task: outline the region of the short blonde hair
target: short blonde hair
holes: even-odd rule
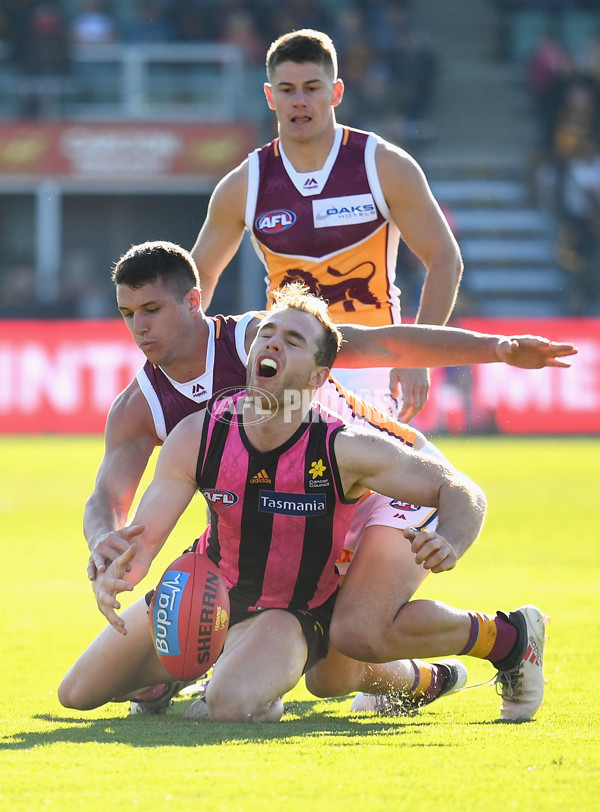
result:
[[[304,283],[297,281],[285,285],[273,291],[274,303],[270,311],[279,311],[287,309],[296,309],[307,313],[315,318],[323,328],[323,335],[320,341],[315,359],[317,364],[331,368],[336,358],[342,343],[342,336],[341,332],[330,316],[327,303],[324,299],[311,293]]]

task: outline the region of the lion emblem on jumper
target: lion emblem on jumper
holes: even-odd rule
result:
[[[347,312],[356,311],[355,302],[373,306],[377,309],[381,309],[381,304],[369,288],[369,283],[377,271],[373,262],[364,262],[344,272],[330,266],[326,270],[330,276],[341,280],[327,283],[318,280],[311,272],[304,269],[289,269],[281,282],[281,286],[298,281],[304,283],[311,293],[321,296],[331,305],[342,303],[343,309]],[[362,275],[355,275],[357,272]]]

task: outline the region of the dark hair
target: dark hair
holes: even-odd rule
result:
[[[139,288],[146,284],[162,283],[177,298],[183,298],[191,288],[200,286],[198,272],[194,261],[190,253],[177,244],[165,241],[153,241],[132,246],[114,265],[111,276],[114,285],[125,285],[133,289]]]
[[[319,366],[332,367],[342,343],[342,335],[338,327],[332,320],[329,313],[327,304],[325,300],[309,292],[308,288],[301,282],[292,282],[281,287],[273,292],[275,303],[272,307],[271,311],[280,311],[286,309],[295,309],[307,313],[315,318],[321,325],[323,329],[315,357],[315,361]]]
[[[269,48],[266,58],[266,67],[267,77],[270,81],[273,73],[279,64],[288,61],[296,63],[315,63],[323,67],[333,81],[337,79],[338,66],[336,49],[330,37],[325,33],[311,29],[303,29],[283,35],[273,42]]]

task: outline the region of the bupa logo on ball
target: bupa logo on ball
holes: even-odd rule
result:
[[[265,233],[274,233],[284,231],[290,228],[296,222],[296,216],[292,211],[286,210],[274,210],[258,216],[255,224],[258,231]]]
[[[176,656],[181,655],[178,636],[178,622],[181,599],[185,585],[189,577],[189,573],[178,571],[167,571],[156,592],[153,614],[153,625],[155,641],[155,645],[157,652],[163,655]]]

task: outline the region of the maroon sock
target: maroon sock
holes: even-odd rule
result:
[[[517,640],[517,628],[505,619],[497,615],[495,618],[497,633],[496,639],[492,649],[486,659],[492,662],[497,662],[504,659],[512,650]]]
[[[426,703],[435,699],[440,693],[444,685],[445,672],[443,668],[438,666],[432,666],[432,678],[429,686],[424,693],[423,697]]]

